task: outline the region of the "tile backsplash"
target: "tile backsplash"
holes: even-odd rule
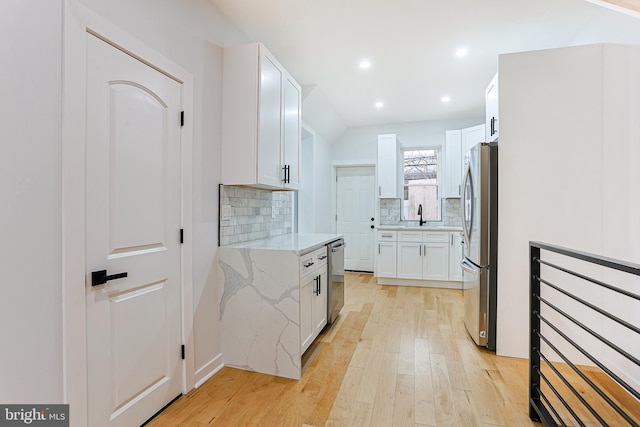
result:
[[[227,205],[231,208],[231,219],[220,219],[220,245],[222,246],[292,233],[292,222],[293,208],[291,192],[282,192],[263,190],[248,187],[230,186],[220,186],[220,200],[222,206]]]
[[[402,223],[404,225],[418,225],[418,221],[405,221],[401,220],[401,199],[380,199],[380,225],[398,225]],[[442,199],[441,213],[442,221],[428,221],[427,225],[461,226],[460,198],[452,198],[450,199]]]

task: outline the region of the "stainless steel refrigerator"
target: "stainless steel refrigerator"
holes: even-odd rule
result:
[[[462,211],[464,242],[464,255],[461,263],[463,270],[463,288],[465,312],[465,326],[476,344],[494,350],[496,342],[497,277],[498,197],[498,143],[480,143],[472,148],[466,155],[463,185]]]

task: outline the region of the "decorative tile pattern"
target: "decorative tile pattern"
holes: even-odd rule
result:
[[[418,226],[418,221],[403,221],[401,218],[401,199],[379,199],[380,207],[380,225],[393,225]],[[452,226],[461,226],[460,199],[442,199],[442,207],[441,209],[442,221],[428,221],[425,225],[439,226],[437,225]]]
[[[220,221],[220,245],[222,246],[281,235],[290,234],[292,230],[292,221],[293,209],[291,192],[280,192],[233,186],[221,186],[221,205],[230,205],[232,215],[231,219]],[[273,208],[274,218],[271,217]]]

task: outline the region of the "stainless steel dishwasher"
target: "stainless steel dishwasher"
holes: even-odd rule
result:
[[[334,322],[344,304],[344,250],[345,244],[344,239],[338,239],[327,244],[328,262],[328,273],[329,279],[327,309],[327,324],[330,325]]]

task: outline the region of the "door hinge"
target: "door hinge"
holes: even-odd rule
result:
[[[184,242],[184,229],[181,228],[180,231],[180,243],[183,244]]]
[[[184,111],[181,111],[180,116],[180,126],[183,127],[184,125]]]
[[[184,360],[185,360],[185,345],[183,345],[185,344],[181,345],[181,359]]]

